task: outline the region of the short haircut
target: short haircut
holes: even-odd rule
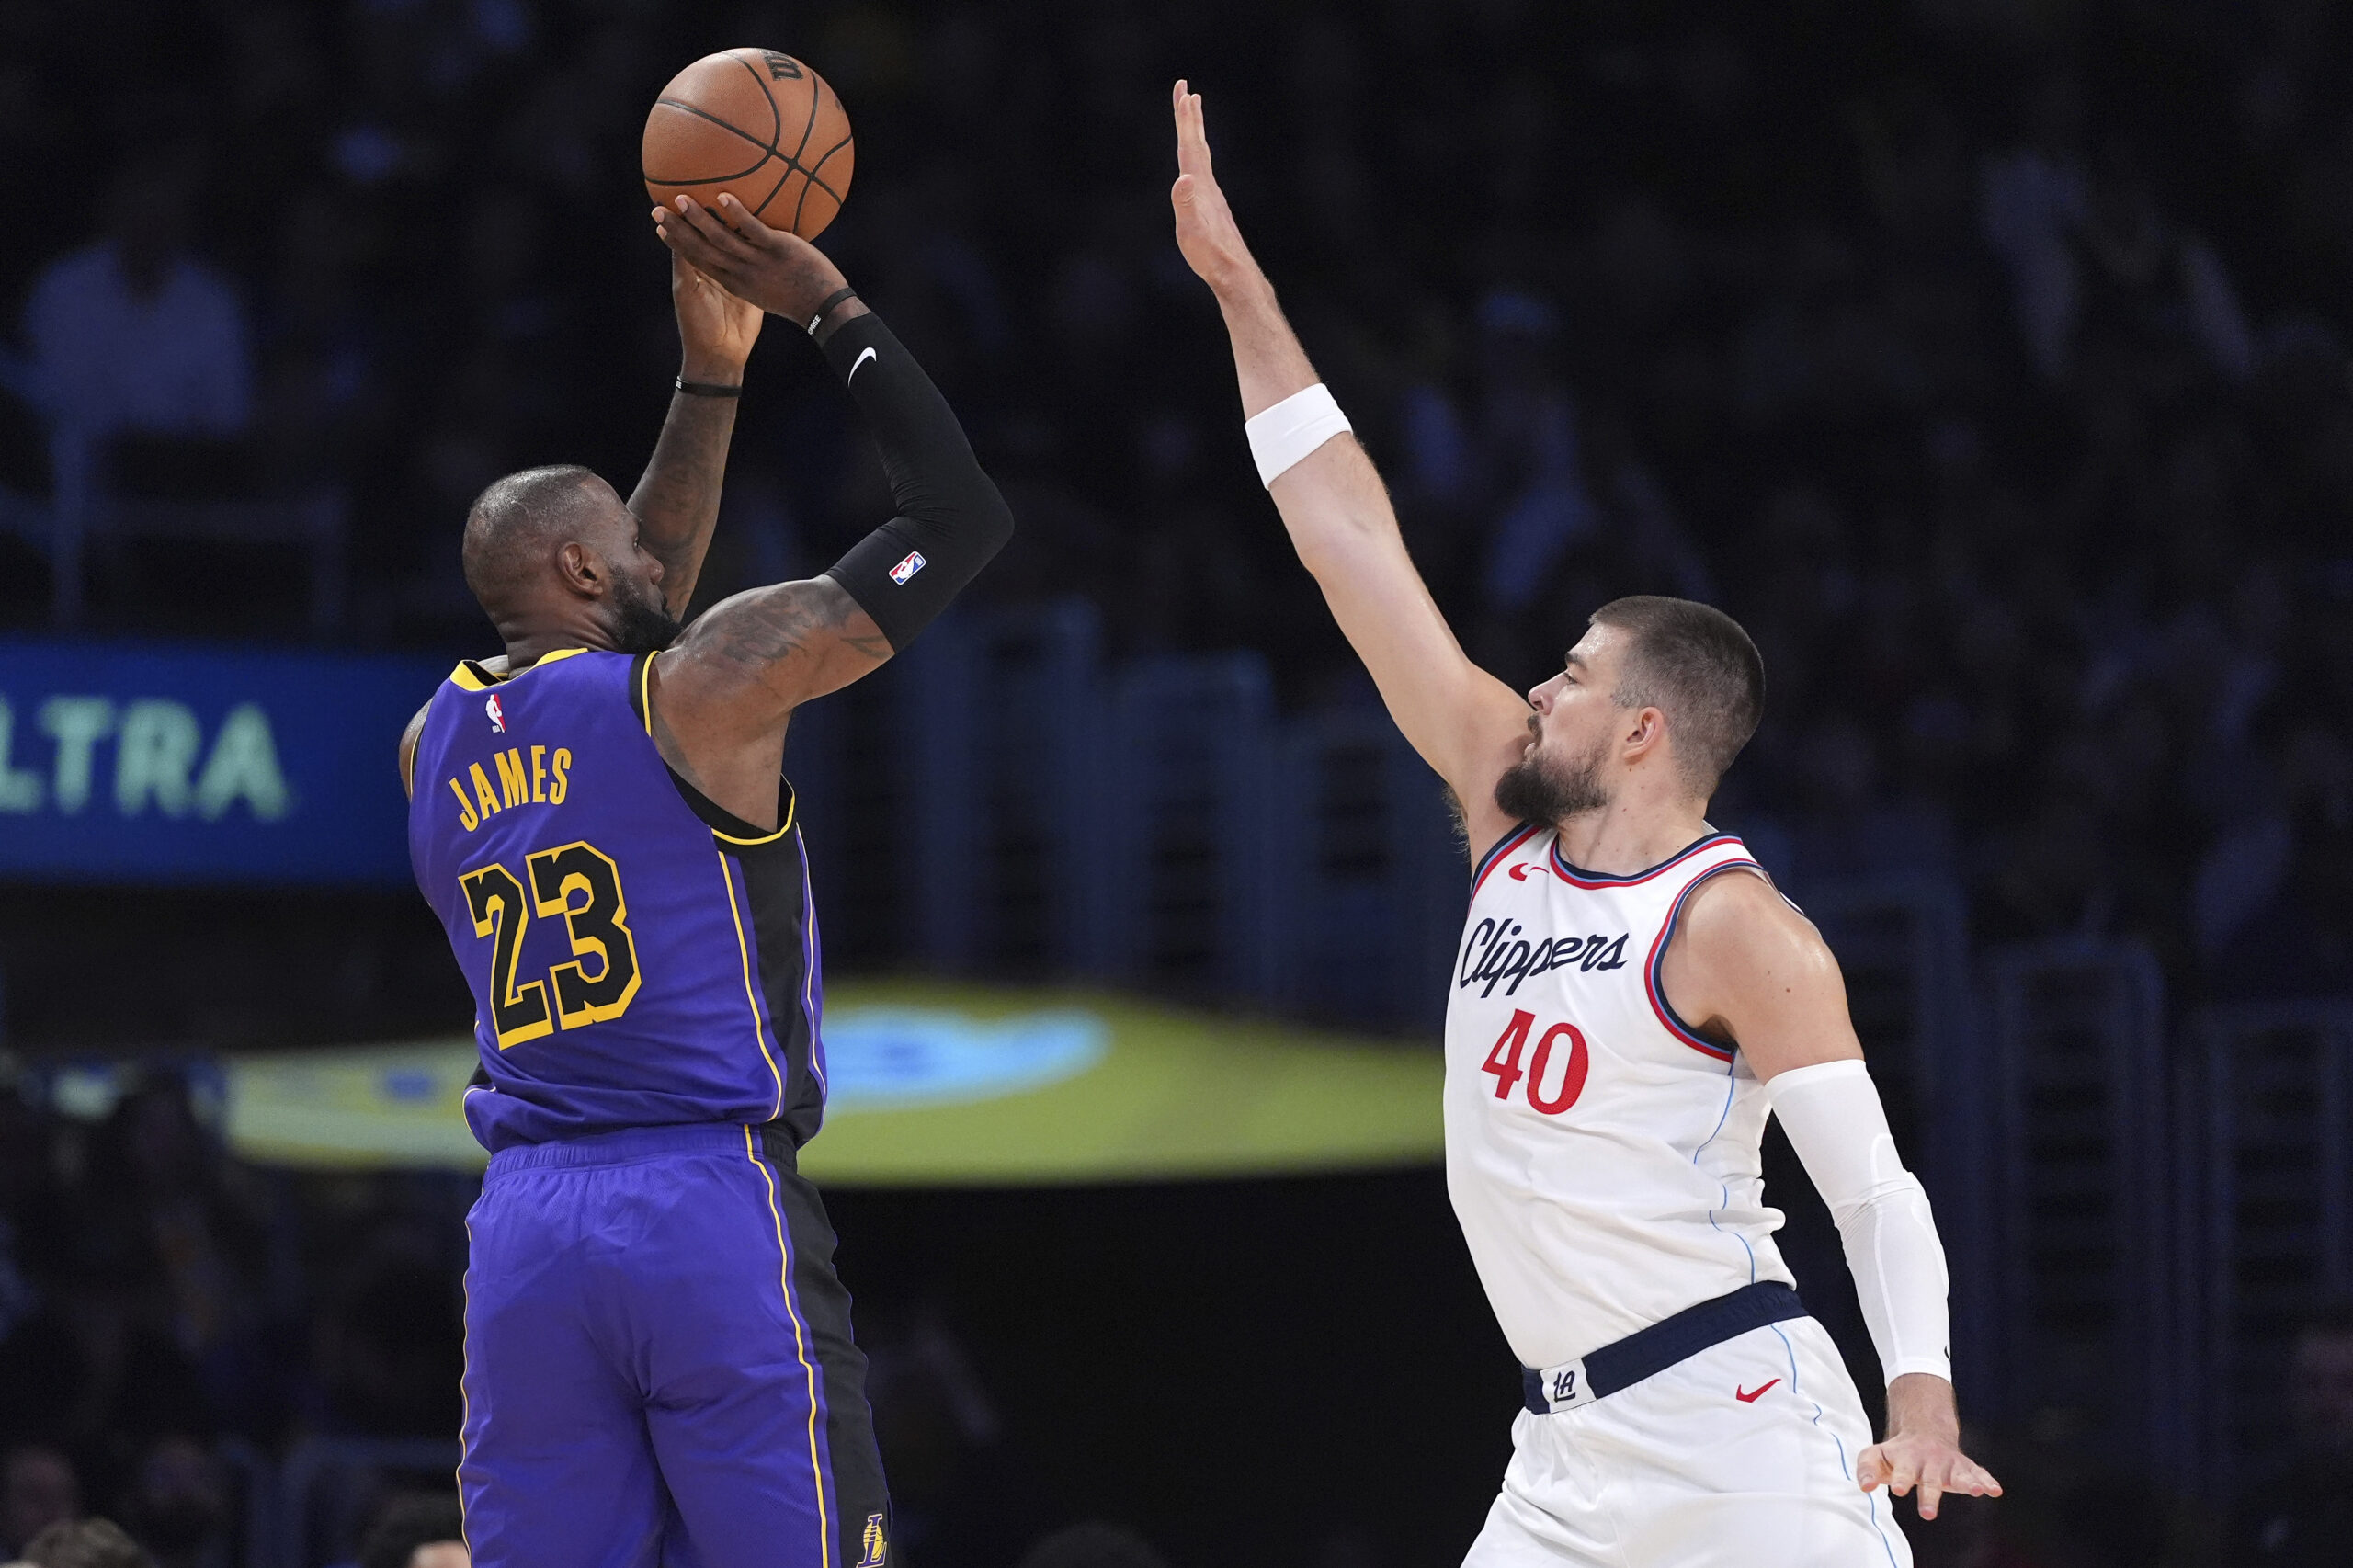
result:
[[[1755,733],[1764,710],[1765,680],[1762,659],[1746,631],[1731,616],[1703,603],[1659,596],[1634,596],[1613,600],[1591,613],[1590,622],[1626,632],[1631,641],[1612,700],[1623,708],[1657,707],[1665,717],[1679,772],[1694,795],[1703,800],[1712,795],[1725,770]]]
[[[520,471],[494,481],[477,496],[469,510],[465,527],[462,557],[465,579],[479,603],[494,616],[530,577],[532,566],[540,551],[575,513],[596,474],[579,464],[559,464]]]

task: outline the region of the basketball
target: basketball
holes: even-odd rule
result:
[[[671,209],[680,194],[715,210],[718,196],[730,193],[764,222],[812,240],[832,222],[849,189],[854,163],[853,134],[838,95],[807,64],[777,51],[742,47],[706,56],[685,68],[665,85],[649,115],[642,143],[642,173],[654,203]]]

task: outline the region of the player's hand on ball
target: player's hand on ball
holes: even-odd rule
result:
[[[1857,1463],[1857,1481],[1866,1493],[1885,1484],[1894,1495],[1904,1495],[1918,1487],[1918,1513],[1923,1519],[1934,1519],[1944,1494],[2000,1496],[2003,1489],[1997,1480],[1961,1451],[1950,1383],[1941,1379],[1915,1373],[1899,1377],[1889,1388],[1889,1435],[1884,1440],[1863,1450]]]
[[[1213,176],[1200,95],[1189,92],[1186,81],[1177,81],[1172,93],[1180,172],[1171,190],[1177,244],[1188,264],[1215,291],[1222,294],[1263,278],[1242,238],[1226,200]]]
[[[847,285],[838,268],[820,250],[788,231],[768,228],[731,195],[721,195],[716,211],[681,195],[671,207],[654,210],[656,233],[676,255],[737,300],[805,325],[819,305]]]
[[[671,267],[672,291],[682,347],[682,379],[691,381],[730,383],[738,381],[766,317],[760,307],[735,297],[674,251]]]

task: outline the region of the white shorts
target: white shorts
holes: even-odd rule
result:
[[[1514,1453],[1483,1528],[1465,1559],[1465,1568],[1908,1568],[1913,1559],[1884,1492],[1863,1494],[1854,1480],[1855,1459],[1871,1440],[1856,1391],[1826,1332],[1812,1318],[1799,1318],[1746,1332],[1591,1404],[1547,1415],[1520,1414],[1514,1426]]]

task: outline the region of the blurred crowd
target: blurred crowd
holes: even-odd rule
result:
[[[463,1192],[453,1183],[380,1177],[301,1187],[225,1160],[207,1119],[204,1083],[166,1071],[143,1077],[97,1118],[54,1116],[8,1086],[0,1105],[0,1562],[15,1551],[47,1568],[134,1562],[80,1541],[97,1556],[49,1559],[30,1549],[47,1528],[101,1514],[132,1539],[155,1568],[210,1568],[245,1561],[250,1530],[267,1528],[265,1465],[281,1444],[299,1437],[452,1438],[457,1426]],[[408,1548],[359,1550],[363,1568],[409,1568],[411,1549],[456,1537],[455,1499],[445,1465],[438,1477],[374,1470],[331,1477],[319,1490],[317,1535],[350,1552],[370,1540],[369,1520],[415,1536]],[[404,1494],[403,1480],[448,1494]]]
[[[48,1568],[466,1568],[453,1471],[458,1454],[465,1211],[478,1183],[457,1173],[316,1175],[259,1170],[226,1157],[218,1136],[218,1104],[202,1073],[159,1062],[119,1079],[119,1097],[58,1115],[31,1083],[0,1083],[0,1563]],[[1023,1456],[958,1333],[941,1312],[888,1291],[860,1311],[870,1398],[893,1478],[896,1540],[932,1568],[1165,1568],[1141,1538],[1111,1525],[1069,1525],[1070,1508]]]
[[[2353,121],[2325,75],[2353,38],[2325,4],[1636,8],[1401,0],[1357,8],[830,3],[726,10],[632,0],[96,0],[0,7],[0,177],[20,222],[0,274],[21,329],[6,360],[22,428],[0,431],[0,486],[41,484],[40,431],[80,430],[95,486],[341,488],[351,510],[352,640],[473,647],[483,631],[456,573],[459,519],[482,483],[524,462],[580,458],[626,482],[648,448],[675,362],[662,267],[634,174],[642,110],[672,70],[708,48],[754,41],[805,54],[843,93],[859,136],[856,196],[826,243],[951,393],[1023,524],[981,591],[1001,602],[1088,593],[1130,649],[1261,647],[1293,702],[1331,698],[1355,679],[1244,460],[1222,333],[1168,240],[1166,88],[1180,72],[1205,89],[1222,177],[1312,349],[1392,482],[1416,556],[1472,653],[1515,684],[1540,680],[1596,602],[1638,589],[1714,598],[1757,634],[1773,680],[1768,722],[1722,805],[1794,874],[1929,870],[1966,882],[1983,937],[2088,931],[2143,937],[2193,999],[2343,989],[2353,922],[2323,891],[2353,867],[2353,411],[2343,298],[2353,251]],[[711,590],[821,566],[877,514],[879,483],[815,359],[780,325],[755,364]],[[288,551],[169,542],[92,560],[93,621],[123,631],[288,631]],[[13,540],[0,609],[20,626],[47,613],[40,541]],[[123,38],[169,71],[121,69]]]

